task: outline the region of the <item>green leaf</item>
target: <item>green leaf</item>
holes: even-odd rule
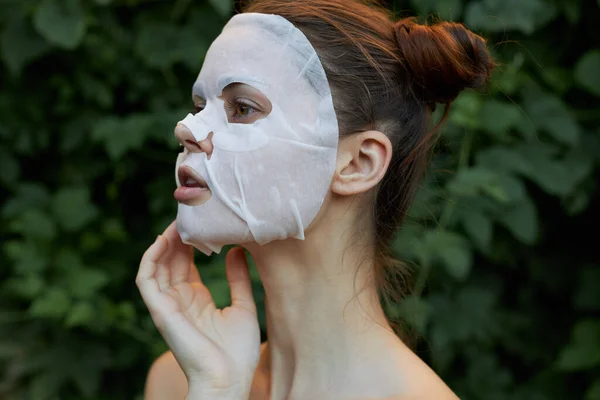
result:
[[[38,209],[32,209],[26,211],[18,216],[10,225],[10,229],[12,232],[19,233],[26,237],[48,241],[50,241],[56,236],[56,225],[55,221],[51,219],[47,213]]]
[[[41,293],[45,286],[45,283],[39,274],[35,273],[28,273],[23,276],[15,277],[7,281],[5,285],[7,291],[10,291],[23,298],[29,300],[33,300]]]
[[[482,107],[484,103],[480,95],[474,92],[464,92],[452,103],[452,112],[450,113],[449,120],[454,124],[462,128],[475,129],[480,128],[481,121],[479,117]]]
[[[491,243],[492,238],[493,226],[492,220],[488,217],[481,213],[476,211],[465,210],[461,214],[461,222],[467,233],[474,243],[481,249],[488,249]]]
[[[71,269],[66,279],[65,283],[68,291],[71,296],[77,298],[93,298],[109,281],[108,275],[103,270],[88,268],[79,268],[75,269]]]
[[[572,187],[576,186],[588,177],[592,177],[594,165],[593,155],[583,149],[579,148],[577,149],[573,149],[567,153],[563,160],[563,164],[567,170],[572,182]]]
[[[503,174],[498,177],[498,182],[497,184],[501,189],[502,196],[501,201],[506,203],[515,202],[521,200],[525,196],[526,192],[525,186],[521,180],[509,174]]]
[[[475,29],[490,32],[504,32],[508,30],[517,30],[527,35],[531,35],[535,30],[549,22],[556,16],[557,12],[556,7],[550,3],[540,0],[483,0],[469,3],[466,10],[465,19],[466,25],[471,29]]]
[[[93,398],[97,395],[103,373],[111,363],[111,358],[107,347],[95,345],[88,345],[80,352],[86,356],[80,357],[78,361],[79,367],[72,369],[72,379],[85,398]]]
[[[497,181],[499,175],[493,171],[483,168],[466,168],[459,170],[455,177],[448,182],[447,187],[452,194],[460,196],[474,196],[478,195],[483,191],[485,187],[488,187]]]
[[[491,146],[479,151],[476,155],[476,165],[492,171],[504,173],[510,173],[514,172],[524,174],[531,173],[532,167],[527,158],[520,152],[509,147],[503,146]]]
[[[6,218],[11,218],[27,210],[35,208],[43,208],[50,200],[50,195],[47,189],[38,183],[24,182],[19,185],[19,186],[15,195],[6,202],[2,208],[2,216]]]
[[[585,395],[585,399],[583,400],[600,400],[600,379],[596,379],[587,390]]]
[[[410,207],[408,215],[413,219],[423,219],[430,218],[435,215],[438,204],[437,200],[442,196],[442,192],[437,188],[432,185],[424,184],[420,186]]]
[[[30,315],[34,317],[49,318],[61,318],[67,313],[71,305],[71,300],[65,291],[58,288],[49,288],[43,295],[34,300],[29,309]]]
[[[591,50],[579,59],[575,67],[575,71],[574,72],[576,81],[580,86],[596,96],[600,97],[600,50]]]
[[[398,315],[401,317],[421,334],[425,334],[427,325],[431,316],[432,310],[426,299],[416,296],[406,296],[401,302],[398,307]]]
[[[0,148],[0,183],[1,183],[7,186],[11,186],[15,184],[19,178],[20,172],[20,167],[18,162],[16,158],[11,154],[7,152]]]
[[[97,250],[101,249],[104,244],[104,240],[105,238],[101,235],[96,232],[86,231],[80,236],[80,249],[87,252],[93,252]]]
[[[208,48],[208,44],[206,40],[194,30],[194,27],[190,26],[179,27],[175,25],[163,23],[153,23],[144,25],[138,34],[135,45],[135,49],[138,55],[151,67],[160,69],[164,69],[180,61],[185,62],[192,70],[197,71],[201,66],[202,59]],[[219,3],[227,3],[227,1],[223,1],[219,0]]]
[[[565,212],[570,216],[574,216],[579,214],[585,211],[588,206],[591,199],[589,193],[583,190],[578,190],[565,199],[563,205]]]
[[[506,399],[505,394],[510,391],[511,386],[513,382],[511,371],[507,368],[498,360],[498,356],[492,352],[485,352],[481,351],[471,351],[468,355],[466,381],[472,391],[474,398],[483,399]]]
[[[564,196],[570,193],[573,189],[574,182],[571,178],[568,165],[559,161],[554,157],[555,149],[538,142],[522,144],[517,149],[521,154],[523,158],[528,160],[530,167],[529,171],[524,171],[526,176],[530,178],[548,193],[553,195]]]
[[[61,372],[54,369],[47,369],[42,372],[34,375],[32,380],[28,386],[29,398],[43,400],[54,400],[54,394],[57,393],[60,387],[65,381],[63,374]]]
[[[73,187],[71,188],[62,188],[55,194],[52,200],[52,210],[57,220],[64,230],[71,232],[79,230],[94,219],[98,214],[97,208],[90,202],[89,189],[80,187]]]
[[[508,175],[503,175],[485,168],[478,167],[460,169],[455,177],[447,183],[447,188],[453,195],[470,197],[477,196],[484,194],[499,202],[509,202],[517,200],[523,196],[524,190],[522,182]]]
[[[564,94],[570,87],[572,83],[572,71],[557,67],[552,67],[548,68],[543,68],[541,71],[541,75],[546,83],[547,83],[560,95]]]
[[[438,18],[447,21],[456,20],[460,18],[462,11],[462,0],[411,0],[411,5],[413,9],[417,11],[418,14],[423,17],[428,17],[428,14],[432,13]]]
[[[418,224],[408,221],[402,225],[400,230],[396,236],[393,246],[394,251],[398,252],[404,258],[413,260],[417,259],[420,255],[418,248],[419,243],[419,239],[422,235],[424,228]]]
[[[559,142],[572,146],[578,143],[580,135],[580,127],[568,108],[565,104],[559,97],[540,90],[532,85],[526,85],[523,91],[523,106],[527,115],[533,123],[536,128],[548,132],[555,139]]]
[[[582,4],[581,0],[573,0],[571,1],[562,2],[561,4],[564,13],[568,20],[571,25],[576,24],[580,19],[581,14]]]
[[[509,61],[508,59],[503,60],[504,64],[502,68],[498,68],[491,77],[490,90],[496,89],[506,96],[512,96],[521,86],[525,76],[522,71],[523,65],[525,61],[525,57],[522,52],[516,52]]]
[[[125,230],[121,221],[114,218],[112,218],[105,221],[103,225],[103,232],[106,238],[117,241],[125,241],[128,237],[127,233]]]
[[[580,269],[578,283],[573,299],[574,307],[579,310],[587,310],[591,311],[596,310],[600,310],[600,266],[596,265],[593,265]]]
[[[3,32],[0,47],[0,53],[5,64],[13,75],[18,75],[24,66],[28,63],[46,53],[51,47],[35,32],[25,19],[16,19],[6,26]]]
[[[67,315],[65,323],[67,327],[84,326],[88,325],[92,321],[96,318],[96,314],[94,309],[92,305],[88,302],[84,301],[80,301],[75,304],[70,310]]]
[[[570,343],[562,350],[558,357],[556,364],[557,368],[564,371],[575,371],[588,369],[596,366],[600,364],[600,320],[596,319],[579,320],[575,325],[573,329]]]
[[[447,21],[455,21],[460,19],[462,14],[463,8],[463,0],[437,0],[436,4],[436,8],[434,10],[435,14],[441,19]]]
[[[430,257],[432,257],[443,264],[448,274],[458,280],[464,280],[468,276],[472,263],[472,254],[468,242],[463,237],[456,233],[442,230],[431,230],[425,234],[423,251]]]
[[[209,289],[211,294],[213,295],[213,299],[217,307],[220,308],[228,306],[231,302],[230,297],[230,289],[228,284],[226,280],[221,279],[217,280],[211,280],[206,283],[206,285]]]
[[[82,96],[87,100],[92,101],[97,104],[102,108],[109,110],[113,107],[114,101],[114,93],[112,93],[110,85],[107,81],[94,76],[90,74],[86,72],[78,74],[76,77],[77,81],[75,84],[81,91]],[[86,129],[82,129],[79,127],[89,125],[89,120],[82,118],[76,118],[69,122],[68,128],[70,131],[67,136],[66,131],[64,141],[68,140],[70,135],[78,135],[87,134]]]
[[[209,0],[210,3],[217,12],[223,17],[229,17],[233,10],[233,4],[232,0]]]
[[[41,248],[29,241],[9,241],[4,243],[3,250],[6,255],[14,264],[13,268],[14,273],[26,275],[30,273],[36,273],[45,269],[49,262],[47,255],[43,253]]]
[[[49,42],[65,49],[71,50],[76,48],[80,44],[84,37],[87,29],[87,22],[85,13],[81,4],[80,0],[43,0],[35,13],[33,18],[34,26],[40,35],[42,36]]]
[[[411,6],[419,15],[423,16],[427,16],[427,14],[431,12],[435,7],[435,0],[411,0],[410,2]]]
[[[434,310],[431,320],[431,333],[430,337],[435,347],[439,347],[463,345],[476,339],[485,340],[498,330],[497,318],[495,311],[498,295],[483,284],[477,287],[473,286],[464,287],[452,294],[442,294],[438,292],[430,297],[429,302]]]
[[[523,113],[516,104],[507,102],[503,102],[493,99],[485,101],[479,115],[480,121],[479,125],[483,127],[486,131],[490,133],[499,140],[503,140],[509,137],[509,130],[516,127],[521,118]]]
[[[140,148],[148,136],[151,134],[154,127],[154,121],[151,115],[143,114],[135,114],[131,116],[123,119],[112,117],[104,118],[96,122],[92,131],[92,138],[97,141],[104,142],[108,154],[114,160],[118,159],[124,155],[127,151]]]
[[[528,196],[524,196],[520,201],[514,204],[500,215],[495,218],[503,225],[520,241],[528,245],[532,245],[536,243],[538,235],[538,217],[536,208],[534,203]]]

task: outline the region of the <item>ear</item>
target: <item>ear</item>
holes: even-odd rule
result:
[[[340,138],[338,149],[336,168],[331,188],[332,192],[341,195],[353,195],[366,192],[378,184],[384,176],[389,166],[392,154],[392,143],[386,135],[378,131],[367,131]]]

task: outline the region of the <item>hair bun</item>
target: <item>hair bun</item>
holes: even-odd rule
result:
[[[430,26],[417,23],[414,17],[399,20],[394,27],[396,38],[404,65],[410,76],[415,94],[427,102],[448,103],[455,99],[464,88],[479,88],[485,85],[494,67],[494,62],[488,51],[485,39],[470,31],[462,24],[450,22],[441,22]]]

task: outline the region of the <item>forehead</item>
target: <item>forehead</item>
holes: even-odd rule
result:
[[[220,95],[223,88],[233,82],[246,83],[259,89],[272,100],[290,93],[298,94],[311,91],[318,95],[318,87],[324,85],[328,88],[325,76],[316,53],[304,35],[290,22],[279,16],[259,14],[239,14],[232,18],[209,48],[202,69],[194,86],[194,93],[204,97]]]

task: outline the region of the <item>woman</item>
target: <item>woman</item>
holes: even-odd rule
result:
[[[256,0],[242,14],[233,18],[211,47],[194,88],[194,102],[199,111],[178,123],[174,133],[184,148],[177,165],[179,211],[177,219],[144,254],[136,282],[158,328],[172,351],[159,358],[150,369],[145,399],[457,399],[450,389],[395,335],[379,301],[386,282],[384,276],[398,273],[399,264],[390,257],[389,244],[405,215],[426,164],[432,133],[429,120],[436,103],[449,105],[462,89],[483,87],[494,66],[483,39],[455,22],[420,26],[412,18],[392,22],[387,13],[372,2],[341,0]],[[262,345],[243,247],[231,249],[225,260],[233,305],[223,310],[217,310],[193,263],[193,246],[208,254],[226,244],[240,244],[252,255],[264,287],[268,341]]]

